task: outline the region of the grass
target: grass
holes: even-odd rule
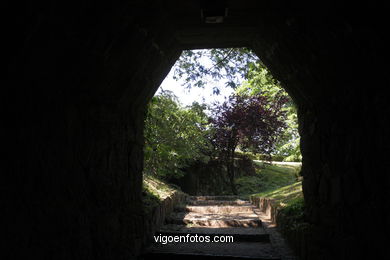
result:
[[[250,196],[263,197],[273,199],[276,206],[280,208],[292,207],[295,209],[299,205],[303,204],[302,182],[297,180],[299,175],[300,166],[290,165],[273,165],[265,164],[261,162],[255,162],[258,166],[264,168],[259,170],[259,174],[262,181],[264,182],[262,191],[253,194]]]
[[[244,176],[236,179],[235,181],[238,192],[241,195],[248,195],[261,192],[262,193],[273,191],[279,188],[290,185],[296,182],[299,175],[300,166],[285,165],[275,165],[263,163],[264,162],[254,161],[256,168],[256,174],[252,176]]]
[[[151,213],[152,209],[158,206],[161,202],[161,201],[170,196],[176,191],[178,190],[178,188],[164,182],[155,177],[144,175],[143,178],[143,190],[142,195],[143,209],[145,214]]]
[[[250,195],[256,197],[263,197],[273,199],[274,206],[278,208],[278,225],[280,226],[282,233],[286,235],[291,234],[305,227],[306,225],[304,218],[304,200],[302,190],[302,182],[298,180],[300,170],[300,166],[290,165],[275,165],[265,164],[258,161],[254,161],[257,165],[256,176],[251,176],[240,178],[237,183],[243,192],[253,191],[257,185],[258,190]]]
[[[275,189],[255,194],[253,196],[270,198],[274,200],[277,205],[281,207],[285,207],[294,203],[302,198],[303,198],[302,188],[302,184],[300,180],[298,182]]]
[[[280,230],[291,244],[294,244],[294,239],[298,233],[306,229],[309,225],[305,222],[304,211],[305,206],[302,189],[302,182],[297,180],[297,170],[299,170],[287,165],[279,166],[271,165],[264,168],[263,173],[268,181],[269,186],[262,192],[253,194],[250,196],[257,197],[263,197],[273,199],[273,205],[278,208],[277,221]],[[292,184],[288,182],[293,180]]]

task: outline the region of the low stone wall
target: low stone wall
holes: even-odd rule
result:
[[[217,160],[211,160],[207,163],[198,162],[185,169],[183,169],[186,174],[182,178],[168,180],[177,185],[185,192],[191,195],[197,196],[207,194],[212,196],[216,196],[229,194],[233,195],[227,172],[226,167]],[[250,160],[244,160],[236,157],[234,166],[235,168],[235,178],[247,176],[255,175],[255,168],[253,164]]]
[[[280,211],[276,218],[277,226],[281,233],[300,260],[304,260],[315,259],[319,252],[315,243],[313,245],[313,241],[316,241],[318,236],[323,236],[323,232],[315,232],[312,227],[312,226],[307,223],[303,223],[292,228],[290,227],[288,221],[288,217]]]
[[[153,236],[156,231],[164,224],[165,219],[169,214],[173,212],[174,207],[185,202],[188,196],[185,192],[177,191],[171,195],[167,197],[161,202],[159,206],[155,207],[150,215],[145,216],[144,223],[144,229],[143,248],[149,245],[153,240]]]
[[[260,211],[264,212],[271,221],[272,224],[275,224],[297,256],[302,260],[315,259],[316,251],[315,245],[312,245],[309,241],[315,239],[311,226],[307,224],[303,224],[293,229],[288,228],[286,224],[288,218],[284,215],[276,205],[276,203],[273,199],[261,197],[251,196],[249,201],[254,205],[260,209]],[[321,234],[320,231],[316,233]]]
[[[267,216],[271,219],[272,223],[276,224],[277,218],[278,210],[275,206],[275,203],[273,199],[261,197],[251,196],[250,198],[250,202],[260,209],[260,211],[264,212]]]

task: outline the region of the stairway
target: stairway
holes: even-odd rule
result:
[[[189,242],[165,243],[153,243],[145,252],[140,259],[157,259],[163,257],[167,257],[171,259],[197,259],[201,258],[206,259],[281,259],[277,252],[270,243],[270,236],[262,226],[262,222],[255,211],[255,207],[246,200],[242,200],[235,196],[191,196],[188,200],[186,205],[176,208],[173,214],[166,219],[166,224],[156,234],[156,236],[180,236],[184,239],[185,236],[209,236],[210,242],[203,242],[193,243]],[[234,242],[229,242],[221,243],[213,242],[215,237],[220,238],[221,235],[232,236]]]

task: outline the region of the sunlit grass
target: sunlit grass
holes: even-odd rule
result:
[[[144,189],[148,191],[162,200],[168,197],[174,193],[177,189],[170,185],[162,181],[157,178],[150,176],[144,175],[143,181],[143,185]]]
[[[158,206],[161,202],[161,201],[170,196],[178,190],[174,187],[154,177],[145,175],[143,177],[143,187],[142,198],[144,213],[149,214],[153,208]]]
[[[252,195],[252,197],[259,197],[268,198],[273,200],[271,203],[278,209],[278,213],[277,218],[278,224],[283,234],[292,234],[292,232],[296,232],[305,228],[308,224],[305,222],[304,211],[305,206],[304,199],[302,189],[302,182],[300,181],[295,182],[295,183],[281,187],[276,189],[270,190]]]
[[[289,185],[294,184],[297,180],[298,175],[299,177],[300,166],[280,165],[276,165],[266,164],[255,160],[256,170],[256,174],[253,176],[244,176],[236,179],[236,184],[239,194],[245,195],[261,193],[270,192]]]
[[[261,184],[262,182],[260,189],[256,192],[252,192],[252,196],[259,197],[269,198],[274,200],[275,206],[283,208],[293,204],[297,201],[303,200],[302,186],[302,182],[298,180],[299,173],[301,169],[301,165],[276,165],[268,164],[258,161],[253,162],[259,167],[256,171],[257,175],[256,177]]]
[[[302,187],[302,183],[303,182],[299,181],[294,183],[274,190],[270,190],[268,191],[255,194],[253,196],[259,197],[263,197],[273,199],[276,205],[283,207],[290,205],[292,203],[297,200],[301,198],[303,198]]]

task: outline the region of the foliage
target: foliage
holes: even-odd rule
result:
[[[235,152],[235,156],[239,158],[246,157],[247,157],[252,160],[259,160],[258,157],[259,154],[255,154],[251,152],[247,151],[248,152],[244,152],[242,151],[236,150]]]
[[[203,87],[207,84],[223,79],[227,80],[226,86],[237,88],[236,94],[249,96],[258,95],[266,96],[272,100],[282,95],[288,99],[284,107],[287,113],[286,122],[288,126],[283,134],[278,139],[274,153],[285,158],[286,161],[301,161],[302,157],[300,151],[300,146],[298,130],[298,124],[296,108],[293,102],[286,92],[282,88],[280,83],[274,78],[269,71],[254,53],[249,48],[229,48],[225,49],[216,49],[188,50],[184,51],[174,67],[174,79],[183,79],[184,84],[187,88],[196,87]],[[210,66],[204,65],[205,57],[212,61]],[[220,90],[214,86],[214,93],[219,94]],[[243,84],[240,83],[245,80]]]
[[[258,153],[255,154],[249,151],[244,151],[246,152],[240,151],[236,151],[236,155],[237,157],[246,156],[253,160],[257,160],[266,161],[268,160],[273,161],[278,161],[280,162],[285,161],[285,157],[281,155],[276,154],[270,155]],[[277,148],[276,149],[277,151]]]
[[[204,111],[205,107],[195,102],[191,107],[183,108],[179,105],[176,97],[170,91],[164,91],[161,95],[155,96],[149,104],[147,116],[145,122],[145,147],[144,170],[146,174],[163,177],[180,176],[183,174],[181,169],[196,161],[208,161],[207,153],[211,149],[211,145],[207,138],[209,132],[207,128],[208,118]]]
[[[255,95],[261,95],[269,97],[272,99],[281,95],[288,98],[288,102],[291,102],[292,102],[287,93],[281,86],[279,82],[275,79],[266,67],[260,62],[256,64],[252,64],[248,70],[247,80],[244,82],[236,89],[236,93],[240,95],[252,96]],[[285,104],[290,105],[290,103]]]
[[[244,82],[241,86],[236,89],[236,94],[248,96],[257,95],[261,95],[269,97],[272,101],[282,96],[288,99],[283,108],[283,109],[287,114],[286,120],[287,128],[277,141],[275,152],[276,154],[285,157],[285,161],[301,161],[302,157],[300,151],[300,145],[298,129],[297,109],[293,101],[285,90],[281,86],[280,82],[273,78],[273,77],[269,71],[262,63],[259,62],[251,65],[248,74],[248,80]]]
[[[276,150],[278,150],[280,154],[289,154],[288,156],[284,157],[283,161],[288,162],[298,162],[302,161],[302,157],[300,149],[300,139],[299,137],[295,139],[290,139],[290,140],[283,144],[284,143],[279,144],[279,149]],[[287,135],[293,133],[289,132],[291,133],[287,133]]]
[[[287,98],[281,96],[275,99],[272,103],[268,97],[258,95],[249,97],[241,95],[234,95],[229,97],[228,101],[214,107],[213,112],[213,117],[211,122],[215,130],[212,142],[218,153],[218,157],[226,166],[233,193],[237,193],[234,183],[234,163],[235,151],[238,145],[243,149],[250,149],[253,151],[268,154],[274,151],[277,138],[283,131],[285,127],[284,118],[285,120],[285,112],[281,110]]]
[[[234,152],[238,145],[244,149],[251,148],[252,151],[269,154],[275,149],[274,145],[278,135],[282,132],[285,127],[284,119],[286,115],[281,109],[286,101],[285,97],[280,97],[272,102],[265,96],[258,95],[250,97],[235,95],[229,97],[228,101],[214,107],[213,112],[212,124],[215,129],[215,133],[213,143],[219,151]]]
[[[288,201],[288,205],[281,209],[280,213],[281,212],[287,216],[289,216],[295,222],[299,221],[297,220],[302,220],[304,216],[304,201],[303,196],[298,196],[295,198],[291,199]]]
[[[184,84],[187,88],[191,88],[193,86],[200,87],[204,87],[206,83],[212,80],[228,79],[226,85],[234,88],[239,85],[242,78],[246,78],[250,67],[258,61],[258,57],[248,48],[227,48],[225,49],[214,49],[192,50],[186,50],[182,52],[182,54],[174,67],[174,79],[184,79]],[[204,64],[204,57],[208,57],[212,63],[208,68]],[[218,94],[219,90],[216,86],[214,89],[214,93]]]
[[[290,199],[289,204],[279,210],[278,217],[278,222],[282,233],[288,237],[295,231],[301,231],[308,227],[307,223],[305,221],[305,213],[304,215],[305,207],[303,195],[291,200]]]

